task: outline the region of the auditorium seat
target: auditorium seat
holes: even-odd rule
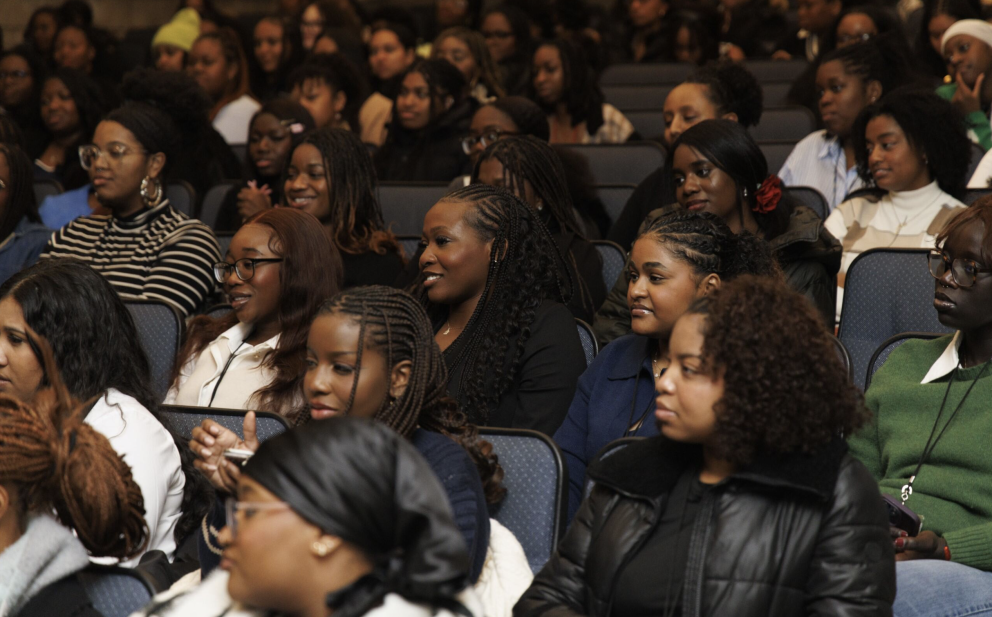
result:
[[[823,195],[816,188],[801,186],[783,187],[784,193],[793,199],[800,205],[810,208],[819,216],[821,220],[825,220],[829,214],[829,207]],[[777,170],[768,169],[770,174],[777,174]]]
[[[386,226],[395,234],[410,237],[415,236],[419,238],[422,233],[425,215],[439,200],[450,192],[450,185],[446,183],[403,183],[381,182],[378,187],[378,198]]]
[[[150,580],[142,573],[136,569],[114,566],[91,564],[77,574],[78,580],[92,603],[94,609],[104,617],[127,617],[150,602],[156,590]]]
[[[216,227],[221,208],[230,191],[235,190],[242,185],[242,181],[238,180],[227,180],[209,189],[205,195],[201,207],[198,219],[212,229]]]
[[[39,207],[47,197],[56,196],[64,192],[62,185],[57,180],[51,179],[33,179],[33,191],[35,195],[36,203]]]
[[[798,142],[816,130],[816,119],[810,110],[804,107],[796,106],[766,108],[762,114],[759,124],[749,128],[750,135],[757,141],[787,141]]]
[[[164,302],[153,300],[126,300],[125,304],[131,314],[137,330],[140,345],[149,362],[152,390],[163,399],[169,388],[172,370],[178,355],[185,325],[182,317],[174,307]]]
[[[193,429],[201,425],[203,419],[210,419],[237,434],[239,438],[243,439],[243,421],[247,411],[206,407],[171,405],[162,405],[159,409],[161,416],[167,420],[171,428],[183,439],[187,441],[191,439]],[[289,422],[281,416],[268,412],[256,411],[256,433],[260,442],[289,430],[290,426]]]
[[[849,267],[846,278],[838,337],[851,355],[855,384],[863,389],[870,361],[876,349],[892,336],[905,332],[935,332],[946,333],[951,331],[939,322],[933,303],[935,283],[928,269],[928,250],[886,248],[869,250],[859,255]]]
[[[587,367],[591,364],[598,352],[598,345],[591,327],[588,323],[580,319],[576,318],[576,323],[580,340],[585,358]]]
[[[564,489],[568,486],[567,471],[560,450],[550,438],[541,433],[529,430],[480,427],[479,436],[491,443],[504,473],[503,485],[508,491],[501,503],[490,508],[491,516],[511,531],[522,545],[532,571],[536,573],[543,567],[555,550],[563,530],[567,502]]]
[[[888,339],[874,352],[869,363],[868,371],[865,377],[865,391],[868,391],[873,376],[883,365],[893,351],[907,341],[915,339],[926,340],[931,340],[945,334],[920,332],[904,332],[896,335]]]
[[[667,84],[676,85],[683,82],[698,67],[688,63],[641,63],[639,64],[613,64],[604,69],[599,80],[600,85],[605,86],[638,85],[663,85]]]
[[[632,184],[603,184],[595,186],[596,193],[610,218],[611,224],[616,222],[637,186]]]
[[[192,218],[195,218],[196,194],[195,189],[187,182],[180,180],[176,180],[168,183],[166,187],[166,195],[173,209],[183,213]]]
[[[665,153],[662,147],[654,142],[643,141],[620,144],[596,144],[568,145],[564,147],[583,156],[589,165],[592,176],[591,183],[596,185],[619,184],[637,185],[653,172],[664,165]]]
[[[611,290],[621,274],[626,263],[626,254],[620,246],[613,242],[605,240],[594,240],[592,243],[601,256],[603,264],[602,272],[605,285],[607,290]]]

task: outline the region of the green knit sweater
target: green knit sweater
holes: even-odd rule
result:
[[[952,560],[985,571],[992,571],[992,369],[988,369],[976,385],[918,474],[906,505],[922,517],[924,530],[930,530],[945,538],[950,548]],[[950,374],[927,384],[920,383],[951,341],[951,335],[927,341],[911,340],[898,347],[873,377],[865,401],[875,420],[849,439],[850,453],[863,462],[878,482],[881,492],[897,497],[915,470],[935,423],[950,379]],[[958,369],[937,432],[941,430],[962,399],[969,386],[982,370],[982,365],[967,369]]]

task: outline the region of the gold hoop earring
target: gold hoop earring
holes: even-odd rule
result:
[[[144,204],[148,207],[155,207],[161,202],[163,195],[162,183],[157,178],[153,178],[146,176],[142,181],[140,186],[139,193]]]

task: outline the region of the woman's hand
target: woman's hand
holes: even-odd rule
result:
[[[199,427],[194,428],[189,446],[197,458],[194,462],[195,467],[203,473],[215,488],[230,493],[235,492],[240,472],[239,466],[226,459],[223,453],[228,449],[234,448],[255,451],[260,447],[256,434],[256,420],[254,412],[247,412],[243,425],[245,439],[241,440],[234,432],[209,419],[205,419]]]
[[[895,557],[896,561],[904,561],[920,559],[946,559],[945,554],[946,541],[932,531],[921,531],[916,537],[909,537],[905,531],[895,528],[890,528],[890,532],[894,539]]]
[[[271,195],[272,192],[267,185],[257,188],[255,181],[250,181],[247,187],[240,190],[237,196],[237,205],[239,216],[245,221],[257,214],[265,210],[272,208]]]
[[[981,97],[982,87],[985,78],[984,74],[979,75],[976,81],[974,88],[968,88],[961,77],[959,72],[956,77],[957,88],[950,102],[963,114],[966,115],[976,111],[981,111]]]

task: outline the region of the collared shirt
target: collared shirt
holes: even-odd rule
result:
[[[927,384],[948,375],[960,366],[959,350],[961,343],[961,332],[957,330],[949,344],[931,367],[926,375],[920,383]]]
[[[844,201],[848,193],[863,187],[863,183],[858,175],[856,165],[849,169],[844,150],[836,137],[828,136],[824,129],[810,134],[795,146],[778,174],[785,186],[805,186],[817,189],[825,198],[831,211]]]
[[[255,393],[269,385],[275,377],[275,372],[266,361],[269,354],[275,351],[280,338],[279,334],[261,343],[252,345],[245,342],[252,330],[252,325],[239,323],[222,334],[212,342],[194,359],[186,363],[177,380],[167,395],[165,402],[169,404],[236,409],[257,409],[257,401],[254,397]],[[268,410],[276,413],[289,410]],[[229,360],[230,364],[224,372]]]
[[[583,139],[583,143],[596,144],[624,143],[634,132],[634,128],[632,124],[621,111],[609,104],[604,104],[602,108],[603,120],[603,124],[594,135],[587,134]]]

